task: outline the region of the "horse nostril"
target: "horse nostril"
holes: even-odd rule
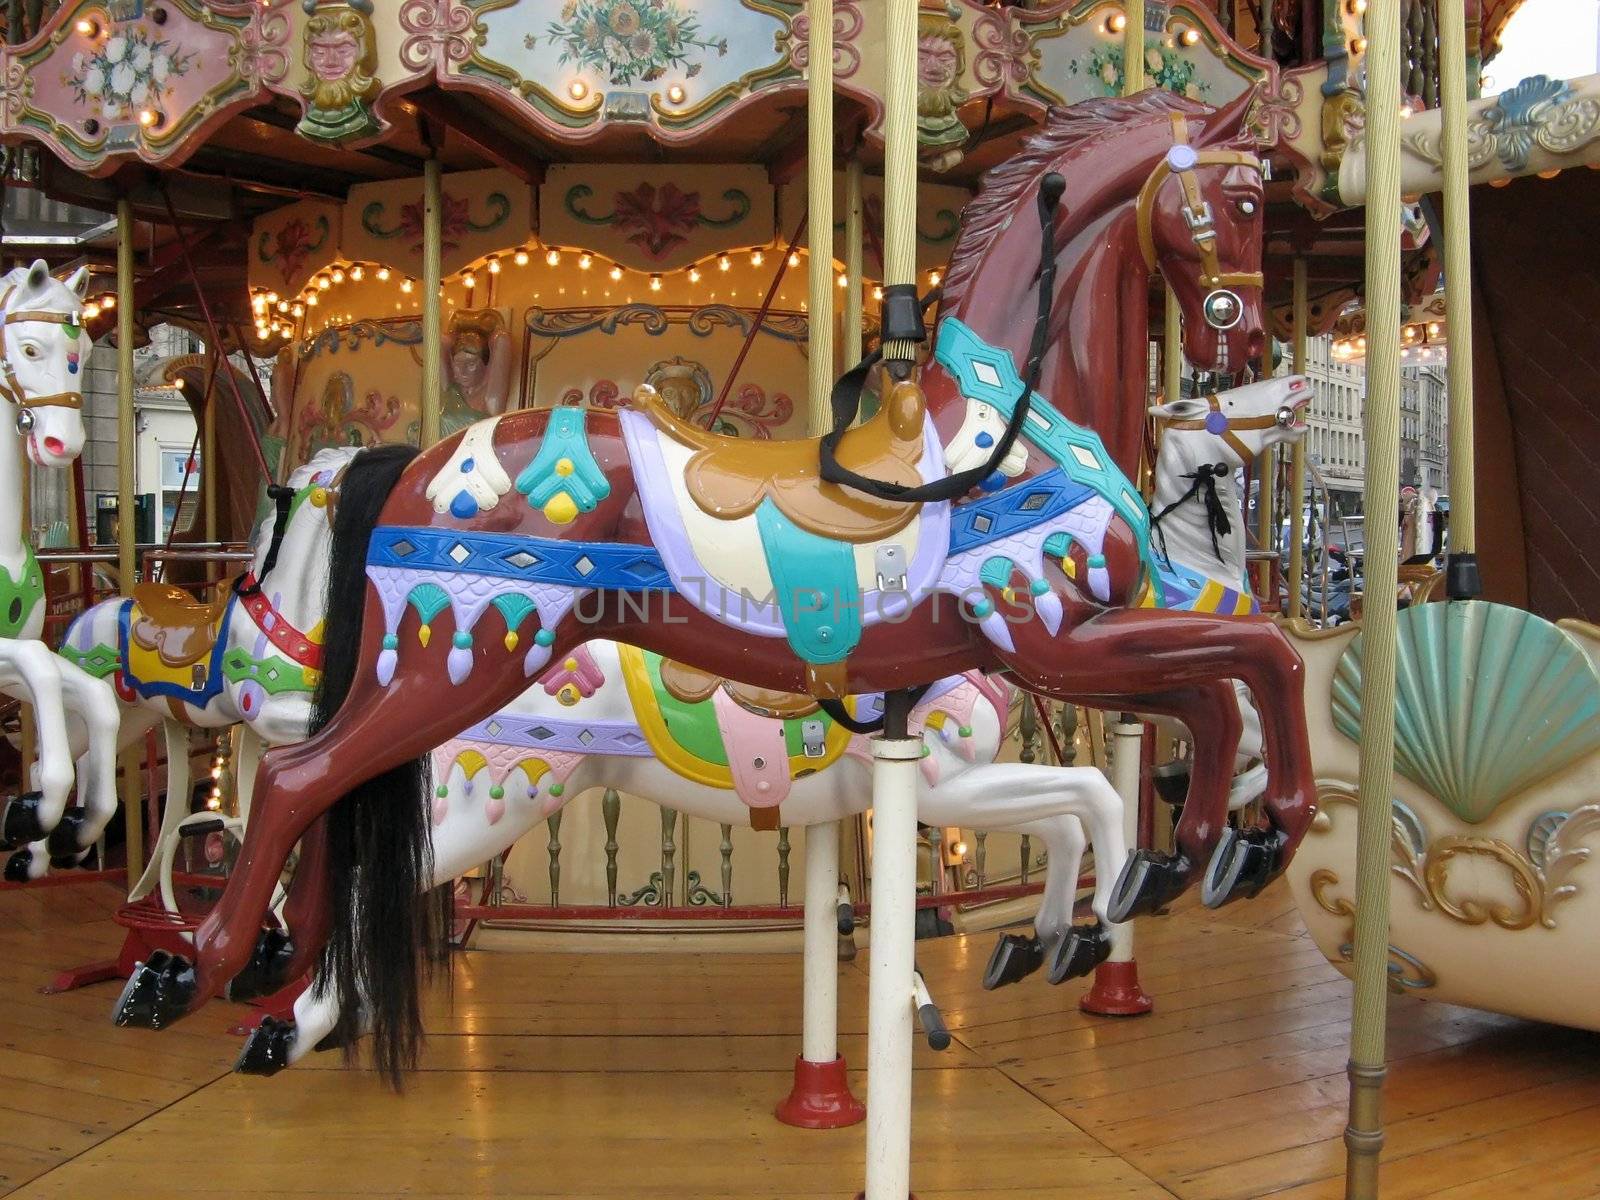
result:
[[[66,449],[65,443],[60,439],[52,436],[48,436],[42,439],[42,443],[45,450],[52,455],[56,456],[60,456],[64,454]]]

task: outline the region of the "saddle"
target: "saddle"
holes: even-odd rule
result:
[[[685,471],[685,485],[700,510],[717,519],[734,520],[751,515],[768,497],[786,517],[804,530],[830,540],[860,544],[880,541],[904,529],[916,517],[921,505],[882,500],[820,480],[819,438],[764,441],[721,436],[698,427],[673,413],[650,385],[640,385],[633,394],[634,407],[646,414],[660,432],[696,450]],[[866,422],[844,434],[836,453],[839,463],[861,475],[909,487],[924,483],[919,467],[924,447],[925,399],[916,384],[903,382],[894,384],[880,410]]]
[[[719,688],[742,708],[757,716],[780,719],[799,719],[817,712],[819,707],[816,698],[804,694],[760,688],[735,682],[677,661],[663,658],[660,665],[660,676],[663,687],[675,698],[686,703],[701,703],[714,697]]]
[[[214,649],[222,617],[228,605],[228,596],[213,602],[196,601],[185,589],[165,583],[147,582],[135,585],[132,594],[135,611],[130,630],[133,639],[142,648],[156,652],[164,665],[175,668],[191,666],[206,657]]]

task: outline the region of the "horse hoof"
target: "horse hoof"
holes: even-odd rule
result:
[[[43,797],[41,792],[31,792],[11,798],[0,821],[0,848],[11,849],[44,839],[48,832],[40,821],[39,810]]]
[[[136,966],[113,1009],[113,1024],[159,1030],[171,1024],[185,1014],[197,991],[195,967],[183,956],[156,949],[145,963]]]
[[[1174,807],[1181,807],[1186,799],[1190,777],[1189,765],[1186,761],[1177,760],[1155,767],[1151,773],[1152,782],[1157,798]]]
[[[85,850],[63,855],[51,855],[49,861],[50,869],[54,871],[63,871],[75,869],[85,864],[89,851]]]
[[[279,929],[266,929],[261,931],[249,962],[225,987],[225,996],[232,1001],[247,1001],[274,993],[282,988],[287,981],[285,972],[294,950],[289,934]]]
[[[274,1075],[288,1066],[296,1032],[295,1024],[291,1021],[282,1021],[267,1015],[249,1035],[235,1064],[234,1070],[238,1073],[266,1077]]]
[[[982,983],[984,989],[991,990],[1020,981],[1040,968],[1044,961],[1044,950],[1039,937],[1003,933],[996,945],[985,971]]]
[[[1053,955],[1048,974],[1049,983],[1056,984],[1090,975],[1096,967],[1107,960],[1111,952],[1111,941],[1109,931],[1097,920],[1091,923],[1072,926],[1065,937],[1059,942]]]
[[[1232,901],[1257,896],[1287,865],[1286,835],[1276,830],[1248,830],[1242,833],[1230,827],[1225,832],[1207,868],[1201,899],[1208,908],[1217,908]]]
[[[53,864],[58,860],[70,860],[76,866],[76,859],[88,848],[81,843],[81,836],[88,823],[85,810],[80,807],[66,809],[61,819],[48,835],[47,846]]]
[[[1107,917],[1114,923],[1121,923],[1134,916],[1157,913],[1182,894],[1189,883],[1193,867],[1183,854],[1169,855],[1149,850],[1137,850],[1131,852],[1115,883]]]
[[[30,848],[25,847],[16,851],[9,856],[4,867],[4,881],[10,883],[26,883],[32,879],[33,854]]]

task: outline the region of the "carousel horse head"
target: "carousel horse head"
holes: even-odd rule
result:
[[[319,602],[326,585],[327,564],[339,476],[360,449],[352,446],[321,449],[312,459],[291,473],[283,488],[285,516],[279,533],[277,511],[265,516],[252,540],[253,555],[249,577],[271,585],[273,590],[282,592],[282,568],[289,567],[299,573],[294,589]]]
[[[1304,376],[1291,375],[1268,379],[1204,397],[1182,397],[1151,406],[1149,411],[1165,429],[1163,445],[1181,453],[1166,456],[1189,463],[1205,461],[1225,464],[1229,470],[1245,466],[1277,445],[1298,443],[1308,430],[1305,415],[1314,390]]]
[[[1191,362],[1213,370],[1237,370],[1264,350],[1262,250],[1264,195],[1264,167],[1245,116],[1254,95],[1248,91],[1234,103],[1212,113],[1174,108],[1167,114],[1171,140],[1139,191],[1136,207],[1137,232],[1145,266],[1153,273],[1159,271],[1173,292],[1184,315],[1184,350]]]
[[[0,281],[0,395],[14,407],[17,432],[23,437],[29,459],[40,466],[64,467],[78,457],[85,443],[81,386],[91,340],[83,324],[82,307],[89,274],[82,266],[64,283],[53,278],[44,260],[35,260],[31,267],[14,269]]]

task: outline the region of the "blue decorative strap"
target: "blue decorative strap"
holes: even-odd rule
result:
[[[1136,535],[1141,559],[1149,559],[1149,511],[1137,490],[1109,456],[1099,435],[1070,421],[1036,394],[1022,434],[1060,465],[1068,481],[1087,487],[1107,500]],[[934,358],[959,385],[964,397],[990,405],[1009,420],[1024,386],[1008,349],[992,346],[958,318],[948,316],[940,320]],[[974,505],[959,505],[952,514],[954,540],[958,514]],[[1015,485],[995,495],[1003,496],[1019,487]]]
[[[859,642],[862,634],[861,595],[857,582],[854,548],[850,543],[822,538],[799,527],[782,513],[769,498],[762,501],[755,514],[789,645],[805,661],[821,665],[843,661]]]
[[[375,529],[369,542],[368,565],[372,567],[405,568],[443,573],[488,575],[534,583],[553,583],[583,588],[634,591],[671,591],[673,586],[655,547],[620,543],[574,542],[528,536],[457,531],[436,528],[394,526]]]

